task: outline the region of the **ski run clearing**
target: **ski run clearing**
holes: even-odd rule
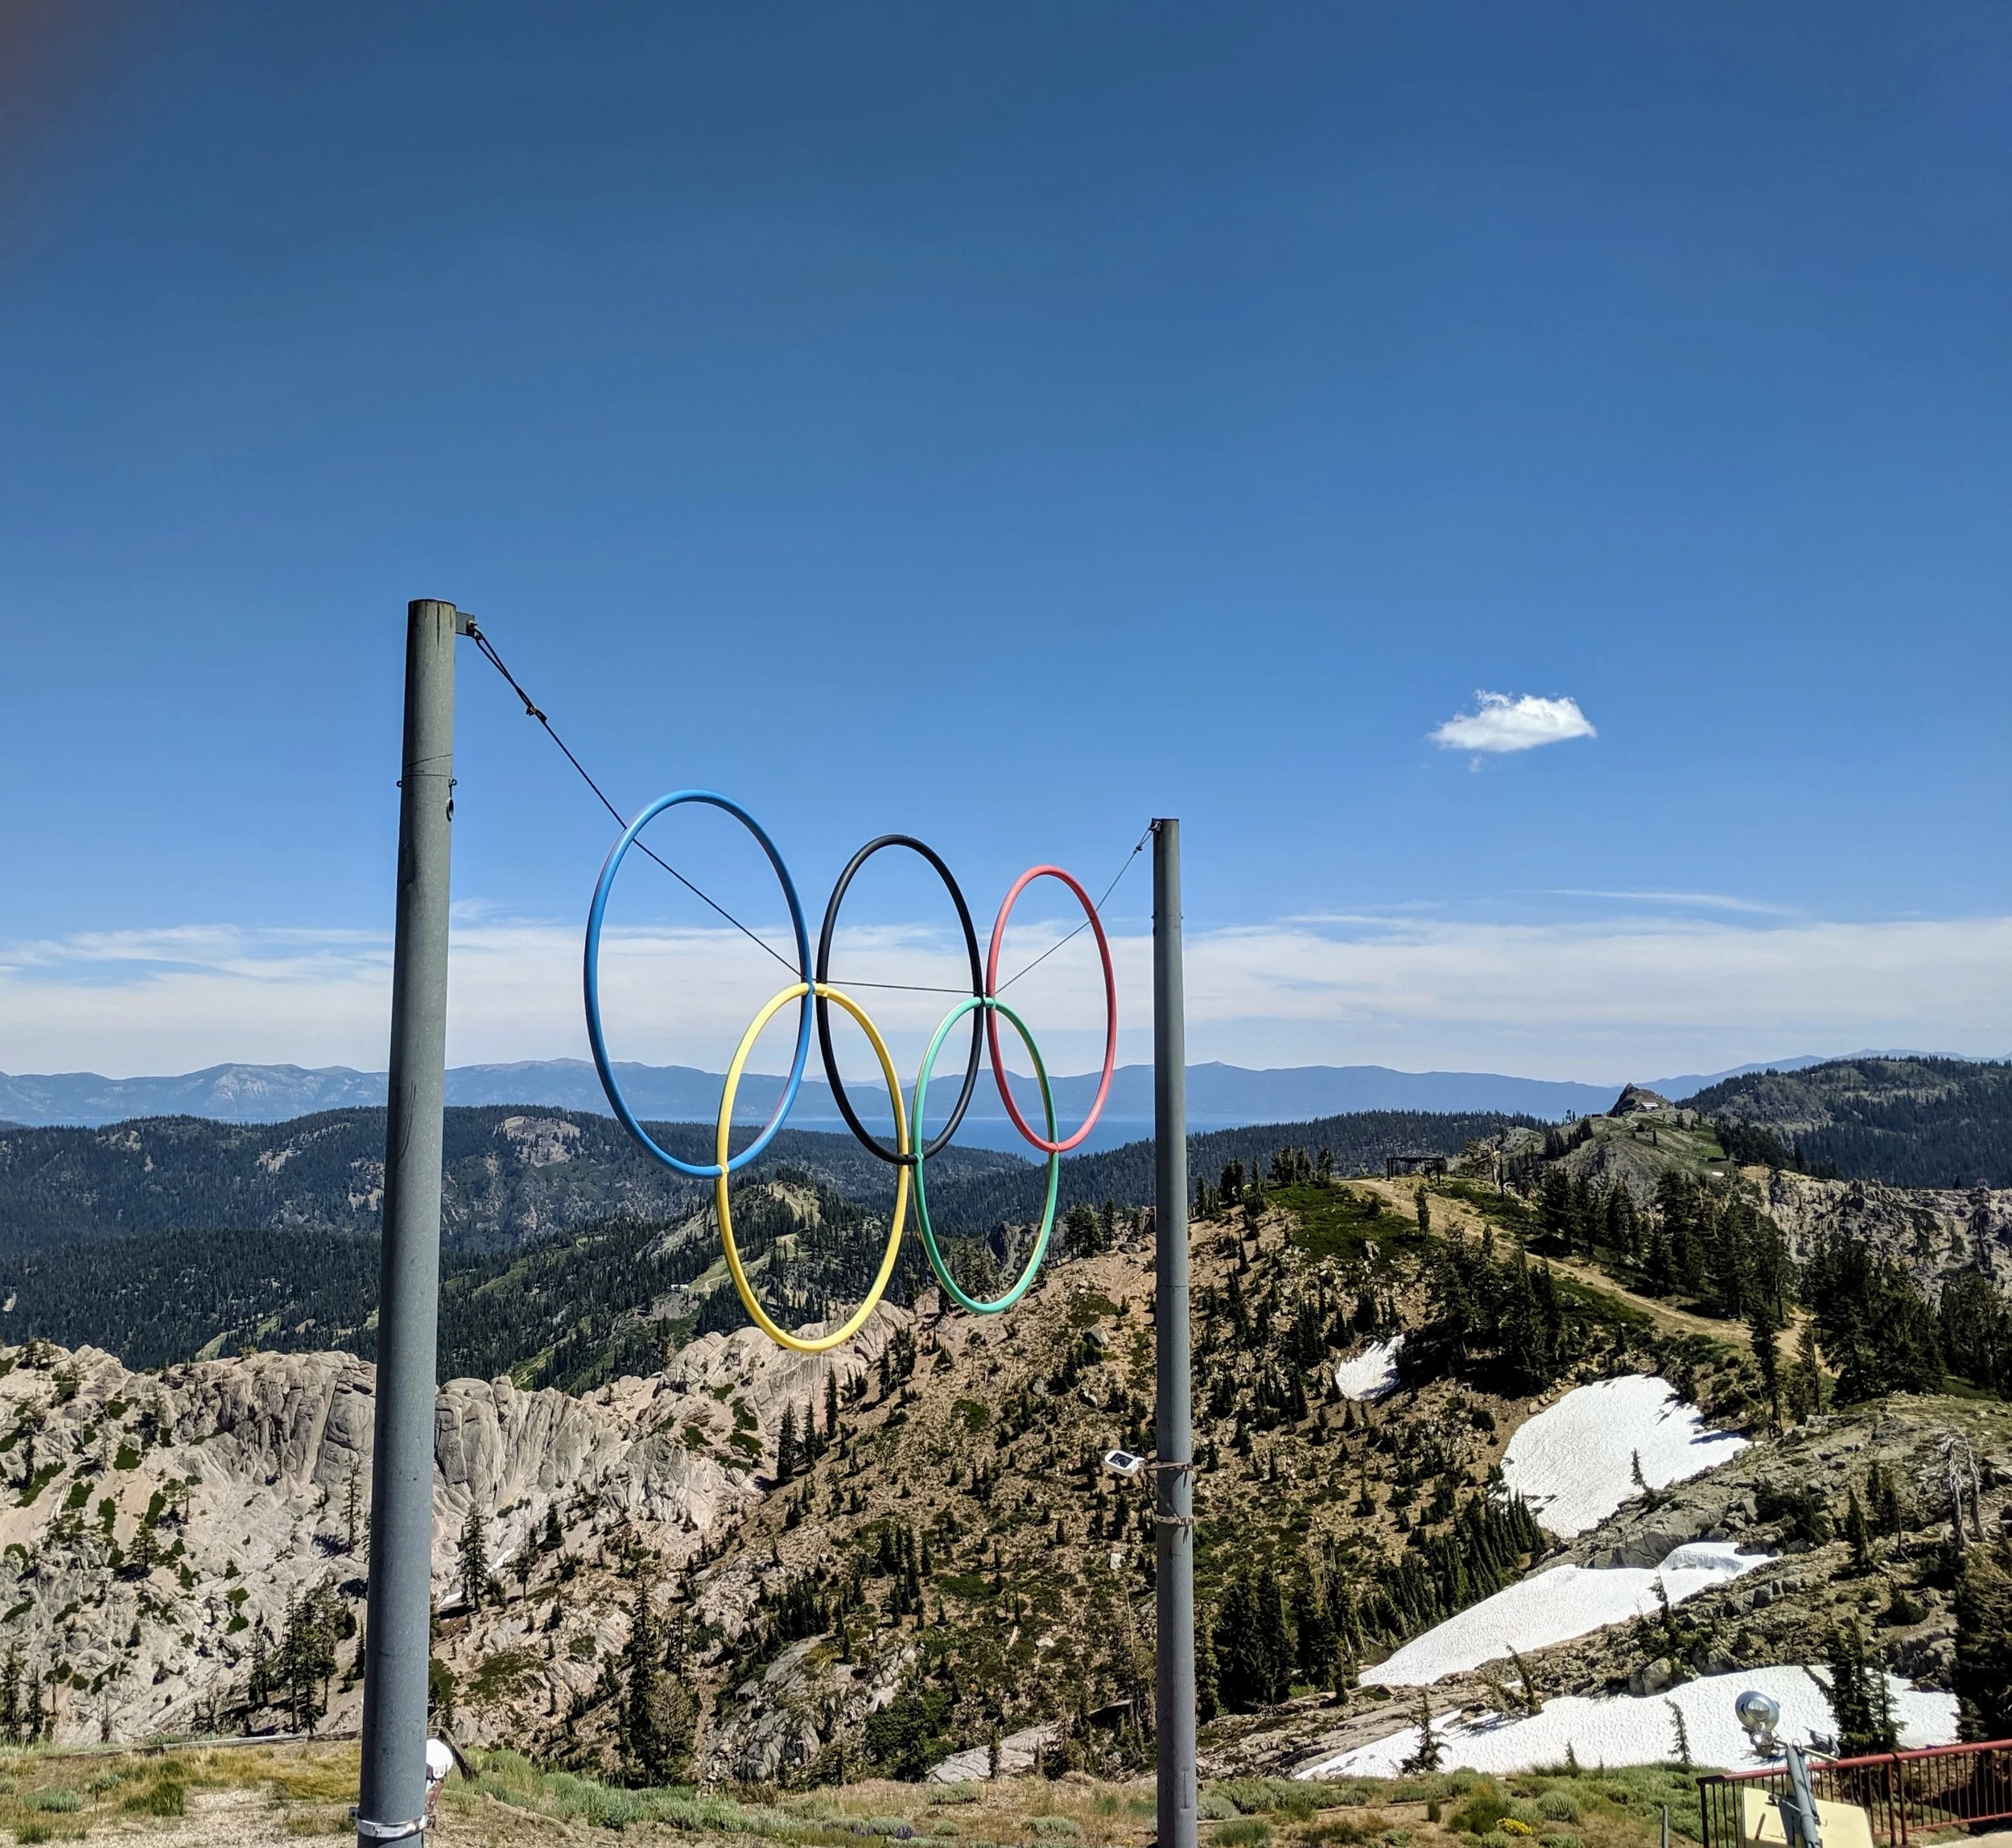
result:
[[[1334,1376],[1337,1389],[1347,1399],[1358,1401],[1379,1400],[1395,1389],[1399,1382],[1397,1357],[1404,1339],[1401,1334],[1387,1341],[1370,1344],[1359,1355],[1337,1364]]]
[[[1688,1757],[1700,1766],[1744,1768],[1757,1763],[1734,1714],[1736,1697],[1750,1688],[1768,1693],[1781,1703],[1783,1736],[1802,1743],[1835,1732],[1824,1670],[1805,1667],[1775,1666],[1692,1680],[1659,1695],[1562,1697],[1546,1702],[1537,1715],[1434,1714],[1432,1725],[1443,1751],[1441,1768],[1506,1773],[1565,1763],[1569,1751],[1585,1767],[1655,1763]],[[1420,1735],[1415,1723],[1367,1744],[1300,1766],[1299,1777],[1395,1776],[1418,1750]],[[1952,1742],[1956,1736],[1956,1700],[1952,1694],[1921,1689],[1889,1676],[1902,1744],[1906,1748]],[[1681,1745],[1676,1717],[1684,1719]]]
[[[1771,1554],[1742,1555],[1724,1543],[1695,1542],[1676,1548],[1659,1568],[1594,1568],[1565,1564],[1519,1582],[1466,1609],[1403,1646],[1383,1662],[1363,1671],[1363,1682],[1387,1686],[1420,1686],[1508,1656],[1583,1636],[1612,1623],[1656,1612],[1659,1582],[1672,1606],[1770,1561]]]
[[[1523,1498],[1545,1529],[1567,1538],[1597,1525],[1643,1488],[1660,1488],[1706,1472],[1747,1447],[1747,1440],[1734,1433],[1707,1431],[1697,1409],[1680,1401],[1669,1383],[1655,1376],[1627,1376],[1576,1388],[1523,1424],[1510,1439],[1502,1465],[1505,1487]]]

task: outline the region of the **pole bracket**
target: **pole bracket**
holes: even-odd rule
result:
[[[388,1842],[412,1839],[422,1836],[428,1827],[429,1819],[424,1817],[407,1821],[396,1822],[381,1822],[358,1817],[354,1818],[357,1835],[368,1840]]]

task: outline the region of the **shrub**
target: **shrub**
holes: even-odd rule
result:
[[[1466,1804],[1453,1815],[1449,1825],[1455,1830],[1486,1838],[1497,1832],[1501,1821],[1513,1813],[1513,1804],[1502,1794],[1491,1780],[1483,1780],[1473,1786]]]
[[[931,1801],[938,1805],[977,1803],[981,1800],[982,1790],[976,1782],[966,1781],[938,1786],[933,1793]]]
[[[47,1843],[53,1839],[52,1831],[46,1823],[32,1821],[18,1828],[14,1839],[20,1843]]]
[[[1268,1824],[1257,1818],[1245,1817],[1224,1825],[1216,1831],[1213,1839],[1224,1848],[1268,1848],[1271,1840],[1271,1831]]]
[[[1540,1814],[1548,1819],[1561,1821],[1577,1821],[1581,1813],[1579,1805],[1570,1793],[1562,1789],[1554,1788],[1544,1792],[1536,1801]]]
[[[1035,1834],[1044,1840],[1080,1840],[1083,1834],[1081,1825],[1072,1818],[1059,1815],[1042,1815],[1032,1818],[1032,1826]]]
[[[1204,1821],[1228,1821],[1235,1818],[1239,1813],[1227,1796],[1215,1792],[1209,1792],[1202,1794],[1198,1801],[1197,1811],[1198,1818]]]
[[[1374,1839],[1377,1830],[1350,1817],[1325,1817],[1297,1838],[1301,1848],[1348,1848]]]
[[[163,1817],[179,1817],[186,1814],[186,1788],[183,1782],[165,1776],[127,1796],[122,1806],[129,1812]]]
[[[43,1812],[61,1813],[74,1813],[83,1808],[82,1795],[75,1789],[58,1787],[35,1792],[28,1800],[28,1806]]]

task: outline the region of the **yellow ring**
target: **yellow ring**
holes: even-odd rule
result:
[[[755,1323],[777,1344],[798,1353],[825,1353],[850,1340],[863,1326],[880,1301],[894,1270],[908,1206],[912,1165],[905,1162],[900,1166],[890,1235],[878,1273],[864,1300],[836,1331],[810,1340],[790,1334],[773,1322],[757,1300],[741,1261],[732,1227],[726,1172],[732,1108],[744,1066],[763,1028],[780,1009],[806,995],[807,984],[799,982],[781,990],[758,1013],[741,1041],[725,1077],[717,1128],[715,1160],[722,1171],[715,1181],[715,1207],[726,1258],[740,1297]],[[904,1157],[909,1153],[909,1139],[900,1082],[883,1039],[863,1008],[841,991],[821,983],[814,984],[814,995],[838,1003],[852,1017],[868,1037],[881,1066],[893,1108],[897,1149]]]

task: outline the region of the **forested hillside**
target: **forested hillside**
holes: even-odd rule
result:
[[[1364,1112],[1299,1122],[1245,1126],[1191,1134],[1188,1139],[1189,1172],[1197,1179],[1215,1174],[1232,1161],[1257,1169],[1284,1145],[1322,1152],[1333,1174],[1381,1174],[1385,1156],[1409,1150],[1457,1155],[1470,1141],[1495,1136],[1508,1127],[1540,1127],[1535,1119],[1499,1114]],[[1060,1185],[1062,1207],[1114,1202],[1121,1206],[1148,1205],[1153,1198],[1153,1144],[1148,1139],[1063,1161]],[[963,1176],[949,1194],[966,1223],[975,1226],[1032,1217],[1040,1211],[1044,1170],[1031,1166],[1023,1172],[1007,1168]]]
[[[360,1108],[324,1112],[276,1124],[235,1124],[188,1117],[142,1119],[102,1128],[35,1128],[0,1133],[0,1249],[176,1230],[286,1227],[362,1234],[378,1229],[385,1113]],[[681,1217],[703,1202],[710,1187],[681,1179],[641,1153],[615,1120],[589,1112],[472,1106],[445,1111],[443,1238],[450,1246],[496,1244],[616,1215],[656,1220]],[[1456,1153],[1466,1141],[1530,1120],[1490,1115],[1369,1112],[1302,1123],[1227,1129],[1190,1137],[1191,1164],[1198,1173],[1260,1158],[1284,1142],[1329,1149],[1336,1173],[1379,1169],[1386,1153],[1410,1147]],[[930,1165],[931,1209],[951,1227],[983,1231],[1038,1216],[1045,1189],[1045,1169],[1015,1154],[953,1145]],[[786,1165],[869,1206],[892,1206],[893,1170],[865,1153],[849,1134],[784,1130],[757,1165],[764,1174]],[[1150,1141],[1062,1161],[1062,1204],[1147,1203],[1153,1188]],[[708,1125],[651,1124],[662,1145],[686,1160],[710,1160],[713,1132]]]
[[[1915,1187],[2012,1186],[2012,1063],[1932,1058],[1860,1058],[1833,1062],[1791,1073],[1771,1071],[1743,1075],[1701,1090],[1685,1102],[1704,1117],[1762,1127],[1793,1147],[1800,1165],[1811,1172]]]
[[[377,1236],[303,1228],[171,1232],[0,1253],[0,1338],[99,1347],[138,1367],[260,1350],[310,1352],[336,1348],[373,1360],[379,1271]],[[650,1373],[693,1334],[744,1326],[747,1317],[721,1263],[716,1223],[709,1202],[678,1222],[615,1216],[502,1247],[451,1247],[442,1253],[439,1378],[513,1376],[521,1386],[584,1390],[623,1373]],[[732,1205],[738,1245],[769,1306],[785,1319],[805,1320],[863,1295],[885,1241],[885,1216],[852,1202],[798,1169],[737,1182]],[[983,1281],[1020,1243],[1004,1234],[996,1242],[950,1241],[963,1275]],[[920,1241],[906,1239],[888,1298],[905,1304],[927,1281]]]
[[[296,1227],[354,1233],[375,1232],[380,1215],[385,1122],[381,1108],[327,1112],[275,1124],[235,1124],[188,1117],[142,1119],[102,1128],[33,1128],[0,1135],[0,1249],[179,1230]],[[656,1219],[682,1216],[708,1192],[707,1184],[685,1181],[644,1156],[614,1120],[591,1113],[469,1107],[445,1111],[443,1238],[450,1245],[491,1245],[617,1214]],[[892,1199],[892,1170],[866,1153],[850,1136],[785,1130],[770,1145],[763,1163],[793,1165],[864,1202]],[[933,1171],[946,1211],[957,1212],[956,1185],[968,1177],[1034,1171],[1016,1156],[955,1147],[939,1157]],[[698,1124],[652,1125],[664,1145],[687,1161],[710,1160],[713,1130]],[[755,1132],[744,1129],[735,1139],[743,1147]]]

